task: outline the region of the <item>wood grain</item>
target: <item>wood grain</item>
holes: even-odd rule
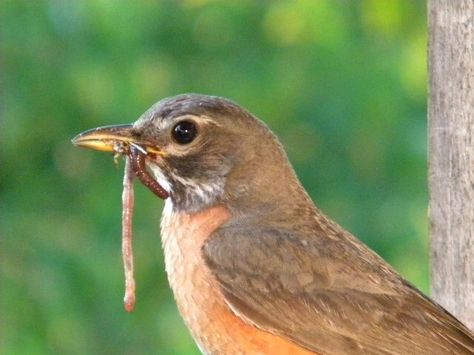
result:
[[[428,5],[429,39],[429,103],[428,107],[429,125],[429,164],[431,257],[432,279],[432,292],[435,299],[472,329],[474,329],[474,0],[429,0]]]

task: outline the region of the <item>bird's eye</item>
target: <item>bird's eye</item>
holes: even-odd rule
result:
[[[187,144],[193,141],[195,138],[197,134],[197,130],[196,126],[193,122],[187,121],[181,121],[174,126],[172,130],[172,135],[175,141],[180,144]]]

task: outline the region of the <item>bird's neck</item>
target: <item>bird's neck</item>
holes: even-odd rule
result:
[[[293,169],[289,163],[285,155],[274,157],[272,161],[263,161],[258,157],[232,171],[227,180],[226,189],[226,198],[225,202],[231,210],[238,211],[250,215],[260,215],[264,214],[268,216],[273,215],[279,218],[287,216],[289,219],[292,213],[304,210],[315,212],[316,210],[312,201],[302,186]]]

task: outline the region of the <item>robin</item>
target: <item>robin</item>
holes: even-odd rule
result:
[[[160,225],[167,275],[181,315],[202,352],[214,354],[474,354],[474,334],[453,316],[414,287],[373,251],[322,213],[313,203],[296,176],[279,141],[266,125],[240,106],[224,98],[192,94],[186,94],[162,100],[155,104],[132,125],[109,126],[88,131],[75,138],[75,145],[113,152],[117,144],[131,144],[142,149],[146,170],[164,191],[165,204]]]

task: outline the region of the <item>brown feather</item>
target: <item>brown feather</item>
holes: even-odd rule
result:
[[[237,313],[261,328],[290,339],[310,350],[325,354],[450,354],[474,354],[474,336],[468,329],[441,307],[424,296],[400,277],[388,264],[349,234],[333,224],[322,224],[326,219],[315,214],[313,219],[315,235],[303,235],[270,227],[271,221],[266,221],[267,228],[253,228],[247,219],[243,226],[237,221],[216,231],[203,248],[205,259],[221,286],[227,301]]]

